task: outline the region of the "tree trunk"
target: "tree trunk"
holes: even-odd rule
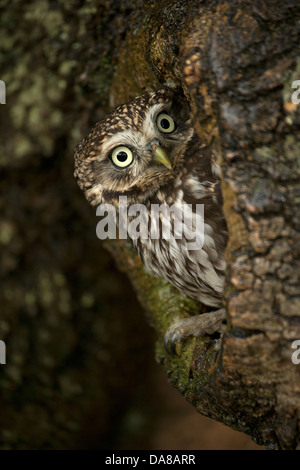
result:
[[[227,271],[225,304],[228,314],[228,329],[224,336],[220,353],[216,354],[213,341],[206,338],[188,340],[182,348],[179,359],[167,356],[161,344],[164,333],[174,317],[194,313],[199,309],[194,303],[181,297],[168,286],[162,291],[159,283],[145,276],[138,262],[131,263],[132,256],[119,242],[110,250],[129,273],[138,295],[151,317],[160,336],[157,348],[158,358],[164,365],[174,386],[202,413],[250,435],[258,442],[273,447],[291,449],[299,446],[300,408],[300,367],[292,362],[292,342],[300,337],[300,263],[299,256],[300,244],[299,193],[300,187],[299,144],[300,106],[292,102],[292,84],[300,75],[299,2],[248,1],[190,2],[187,15],[185,2],[159,2],[147,10],[146,15],[137,14],[137,22],[129,34],[118,65],[112,90],[113,102],[117,104],[147,87],[154,89],[161,83],[181,85],[190,101],[197,131],[202,141],[211,146],[222,165],[222,185],[225,213],[230,235],[226,253]]]

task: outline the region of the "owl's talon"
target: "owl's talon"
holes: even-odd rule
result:
[[[226,327],[223,322],[226,318],[226,312],[224,308],[219,310],[210,312],[176,321],[168,328],[164,338],[164,345],[167,352],[172,355],[178,355],[176,349],[177,344],[183,342],[188,336],[200,337],[206,335],[206,334],[211,335],[217,332],[221,334],[223,333]]]
[[[171,338],[167,337],[167,335],[165,335],[164,342],[164,346],[167,353],[174,356],[178,356],[178,354],[176,350],[176,347],[177,343],[175,337]]]

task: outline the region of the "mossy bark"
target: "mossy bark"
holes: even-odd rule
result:
[[[7,85],[7,104],[1,108],[2,139],[0,146],[2,185],[0,242],[3,247],[0,337],[7,345],[7,361],[0,382],[2,393],[1,432],[2,448],[49,448],[92,447],[87,431],[95,413],[97,403],[105,404],[116,384],[124,381],[133,389],[140,388],[135,371],[141,366],[127,359],[132,345],[130,322],[134,322],[135,304],[123,305],[120,317],[118,305],[109,306],[116,290],[109,290],[112,285],[125,297],[127,291],[112,276],[106,283],[98,282],[110,265],[96,238],[94,213],[83,199],[73,180],[73,147],[110,108],[147,90],[153,90],[162,85],[181,86],[190,101],[196,128],[201,139],[211,147],[221,163],[224,207],[230,234],[226,257],[228,263],[225,302],[228,314],[228,329],[218,350],[210,338],[190,339],[182,345],[179,357],[169,357],[162,345],[164,333],[174,318],[197,314],[203,307],[179,293],[169,284],[146,274],[136,255],[123,241],[106,244],[123,271],[127,273],[157,333],[156,354],[174,385],[202,413],[250,435],[259,443],[290,449],[299,446],[300,398],[299,367],[291,362],[292,339],[300,339],[299,252],[299,146],[300,108],[291,102],[291,83],[299,77],[299,2],[247,1],[203,1],[198,0],[122,1],[56,2],[33,0],[29,2],[2,2],[1,23],[1,77]],[[99,436],[103,437],[111,422],[118,426],[128,394],[124,393],[98,422]],[[136,337],[141,351],[144,338],[141,326]],[[114,378],[109,375],[113,363],[119,372]]]
[[[124,269],[128,272],[139,297],[149,313],[159,334],[157,353],[172,382],[191,403],[202,413],[250,435],[259,443],[282,448],[294,448],[299,445],[300,403],[300,368],[291,361],[293,339],[300,339],[299,232],[299,141],[300,107],[291,103],[292,83],[300,75],[299,32],[297,25],[300,13],[298,1],[287,5],[270,2],[225,1],[215,2],[173,2],[163,1],[151,6],[142,17],[138,12],[135,28],[128,33],[124,49],[121,54],[111,93],[116,104],[145,89],[155,89],[160,84],[181,85],[190,101],[197,131],[202,140],[211,147],[221,163],[224,206],[230,237],[226,252],[227,272],[225,303],[228,314],[228,328],[219,351],[215,351],[215,343],[208,338],[191,339],[182,346],[179,358],[170,358],[161,345],[163,336],[173,317],[197,312],[198,306],[192,302],[188,304],[168,286],[149,279],[130,252],[116,243],[111,250],[117,260],[122,256]]]

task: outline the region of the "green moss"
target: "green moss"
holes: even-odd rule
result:
[[[97,95],[99,100],[106,102],[108,99],[111,83],[112,78],[115,70],[115,67],[107,57],[102,57],[99,61],[97,68],[94,72],[92,78],[90,82],[92,87]]]

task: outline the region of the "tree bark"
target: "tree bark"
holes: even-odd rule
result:
[[[177,294],[168,286],[161,289],[161,284],[145,275],[136,258],[120,242],[111,246],[111,252],[129,274],[138,295],[150,315],[159,334],[157,356],[167,370],[172,384],[202,413],[250,435],[258,442],[274,448],[292,449],[299,446],[300,408],[300,368],[291,361],[293,339],[300,339],[300,326],[299,193],[300,187],[299,144],[300,106],[292,102],[292,82],[299,77],[299,2],[293,1],[286,3],[253,1],[191,2],[187,15],[185,2],[153,2],[144,16],[139,11],[134,29],[128,33],[125,47],[121,55],[111,92],[115,105],[146,88],[155,89],[160,84],[181,85],[190,101],[197,131],[202,141],[211,146],[222,167],[222,187],[225,211],[230,237],[226,253],[227,267],[225,303],[228,315],[228,326],[219,352],[215,352],[215,343],[208,338],[192,339],[183,344],[179,358],[170,358],[162,346],[163,335],[175,316],[181,317],[199,311],[199,306]]]

